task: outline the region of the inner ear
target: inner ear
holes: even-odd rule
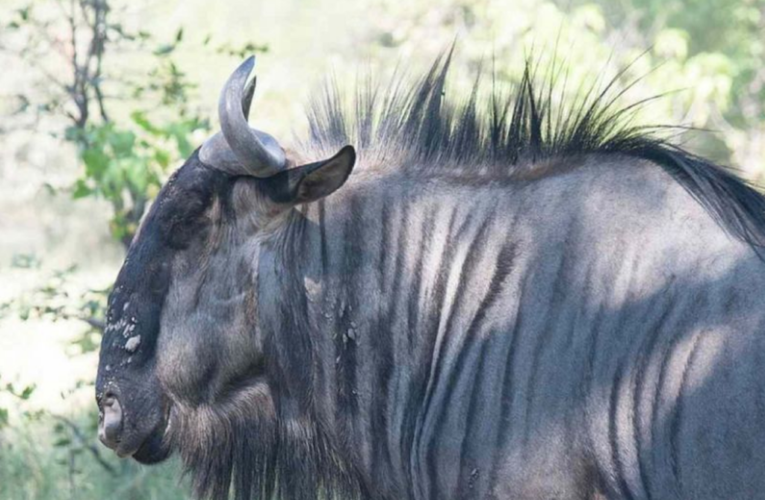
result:
[[[356,156],[354,148],[350,145],[344,147],[334,156],[329,159],[296,167],[280,173],[268,179],[271,189],[268,190],[274,201],[293,205],[315,201],[331,194],[343,185],[350,175],[355,164]]]

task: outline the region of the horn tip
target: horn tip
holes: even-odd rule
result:
[[[252,55],[242,62],[232,74],[232,78],[243,78],[245,79],[251,74],[255,64],[255,57],[256,56]]]

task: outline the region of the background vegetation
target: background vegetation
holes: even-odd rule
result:
[[[244,55],[257,52],[260,78],[252,123],[287,141],[306,126],[302,108],[318,82],[331,73],[341,85],[352,84],[360,70],[384,75],[398,63],[407,70],[421,70],[458,37],[454,78],[446,92],[462,94],[481,68],[493,67],[500,85],[519,81],[524,59],[531,54],[544,68],[554,63],[561,66],[570,97],[622,71],[616,83],[624,89],[641,76],[625,95],[628,102],[666,93],[644,110],[639,119],[651,123],[680,124],[714,131],[678,136],[692,150],[733,166],[753,182],[763,181],[765,162],[765,0],[419,0],[311,0],[249,1],[3,0],[0,9],[0,398],[0,499],[186,498],[186,485],[178,479],[176,462],[150,469],[116,459],[97,444],[92,387],[106,295],[139,221],[164,179],[216,126],[214,112],[219,86]]]

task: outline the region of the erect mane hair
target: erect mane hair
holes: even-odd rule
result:
[[[632,119],[639,108],[660,96],[656,96],[625,106],[618,104],[623,94],[640,79],[634,81],[621,90],[617,89],[629,66],[599,88],[596,80],[583,97],[565,100],[565,78],[560,84],[560,68],[553,67],[540,82],[536,77],[536,66],[528,59],[520,81],[510,93],[498,91],[492,75],[492,87],[488,99],[480,99],[480,71],[469,97],[460,101],[445,92],[452,56],[451,52],[439,57],[414,86],[406,84],[401,74],[395,75],[385,89],[369,80],[359,85],[349,106],[334,80],[330,80],[308,106],[309,138],[303,145],[306,150],[330,152],[350,143],[359,149],[362,167],[397,168],[407,175],[428,176],[458,176],[462,178],[512,178],[520,173],[555,174],[555,165],[562,166],[567,163],[545,161],[593,155],[612,155],[652,161],[660,166],[687,190],[729,234],[749,244],[765,260],[765,197],[727,168],[713,163],[682,148],[656,132],[687,129],[679,126],[637,126]],[[563,103],[554,104],[555,97],[562,97]]]

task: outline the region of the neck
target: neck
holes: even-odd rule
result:
[[[412,279],[408,256],[392,250],[398,246],[394,240],[401,238],[401,209],[394,200],[374,199],[367,194],[363,198],[350,190],[344,197],[331,202],[319,202],[295,212],[281,234],[271,242],[260,259],[260,315],[266,342],[274,351],[266,356],[274,361],[274,378],[280,381],[278,404],[283,421],[310,421],[332,452],[377,496],[407,498],[397,492],[406,482],[406,464],[402,463],[412,443],[411,432],[416,403],[408,395],[417,393],[413,387],[424,382],[424,353],[414,340],[415,318],[400,317],[394,312],[405,304]]]
[[[466,205],[450,203],[446,214],[442,197],[423,195],[422,188],[399,185],[396,190],[347,188],[341,197],[311,205],[301,212],[296,212],[262,263],[261,297],[268,296],[260,317],[268,318],[263,326],[273,334],[274,359],[278,359],[278,379],[285,382],[278,390],[285,398],[281,418],[302,417],[316,423],[330,445],[367,488],[383,498],[407,498],[412,483],[411,457],[415,455],[421,416],[435,368],[431,362],[447,329],[450,310],[459,308],[453,293],[459,277],[444,271],[444,263],[469,265],[470,254],[481,254],[469,245],[452,245],[453,237],[475,240],[486,227],[474,225]]]

